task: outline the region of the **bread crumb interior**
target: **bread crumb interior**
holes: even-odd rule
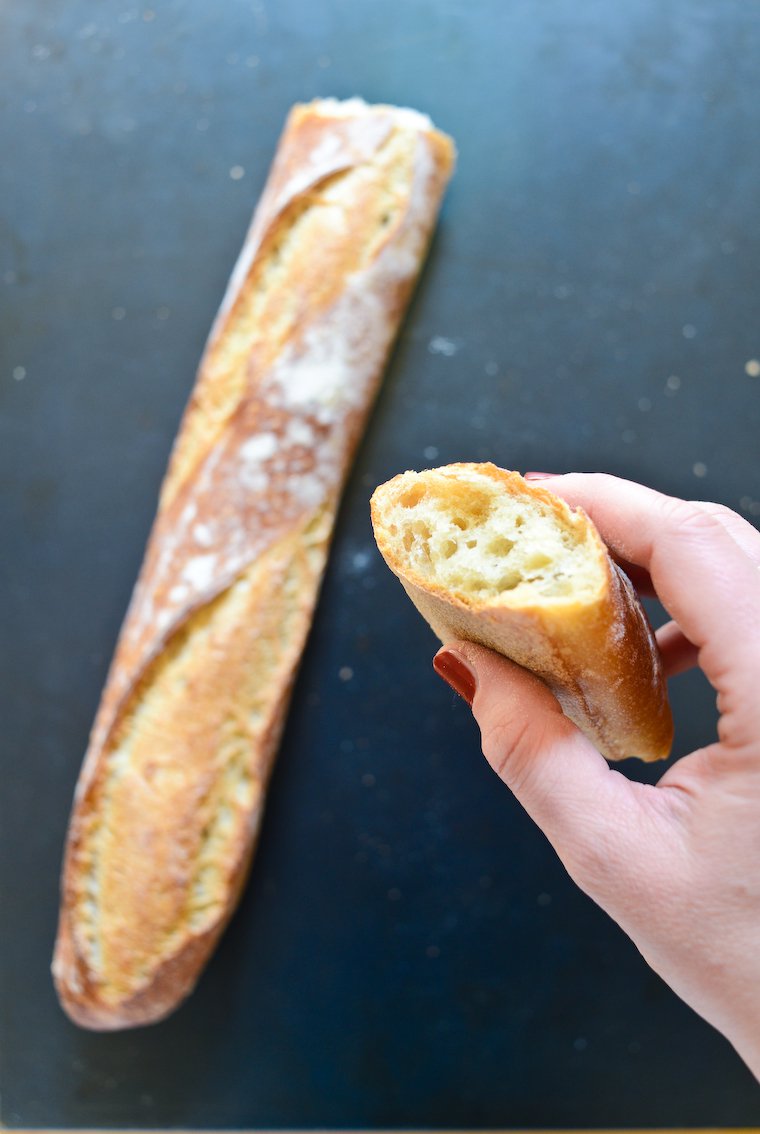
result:
[[[392,497],[383,504],[383,524],[398,555],[426,580],[477,601],[513,599],[521,605],[536,600],[582,599],[595,592],[601,581],[596,557],[588,547],[584,526],[575,523],[571,512],[564,523],[549,506],[526,488],[525,495],[509,493],[488,477],[474,472],[455,478],[432,471],[402,476]]]

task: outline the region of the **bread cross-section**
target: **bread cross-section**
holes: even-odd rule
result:
[[[371,504],[375,537],[384,559],[442,642],[466,639],[488,646],[535,673],[548,685],[568,715],[609,760],[636,756],[646,761],[666,758],[672,744],[672,721],[658,649],[645,614],[630,582],[610,557],[595,527],[581,510],[572,510],[554,494],[492,464],[455,464],[418,473],[404,473],[376,489]]]

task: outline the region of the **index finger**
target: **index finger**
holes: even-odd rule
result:
[[[758,678],[752,674],[760,662],[760,572],[756,561],[738,542],[721,515],[703,505],[667,496],[638,484],[604,474],[569,474],[552,478],[542,485],[574,506],[579,506],[590,516],[614,555],[648,570],[658,597],[689,639],[700,649],[700,664],[715,688],[723,690],[743,688],[750,681],[755,690]]]

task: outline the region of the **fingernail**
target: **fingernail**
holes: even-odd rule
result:
[[[437,674],[444,679],[451,688],[466,701],[468,705],[472,705],[477,686],[476,676],[467,663],[457,654],[444,646],[435,656],[433,660],[433,666]]]
[[[529,481],[549,479],[557,475],[555,473],[535,471],[527,471],[524,475],[524,479]]]

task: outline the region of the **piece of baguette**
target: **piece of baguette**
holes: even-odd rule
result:
[[[376,489],[370,504],[375,537],[383,557],[441,641],[467,639],[492,648],[538,675],[551,689],[567,714],[610,761],[635,756],[647,762],[668,757],[674,731],[660,657],[649,623],[630,582],[610,558],[596,528],[582,510],[572,510],[559,497],[491,464],[455,464],[423,472],[402,474]]]
[[[429,241],[454,157],[452,142],[418,112],[351,101],[321,100],[294,108],[211,335],[172,455],[146,556],[116,649],[75,796],[63,868],[60,920],[53,967],[59,999],[73,1021],[93,1029],[112,1029],[144,1024],[164,1017],[190,992],[237,902],[251,856],[295,670],[311,621],[342,484]]]

